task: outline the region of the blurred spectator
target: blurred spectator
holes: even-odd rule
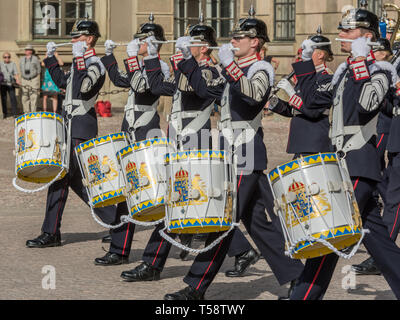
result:
[[[37,56],[35,56],[35,51],[31,45],[27,45],[25,48],[25,56],[20,59],[20,64],[22,91],[22,101],[23,109],[24,113],[37,112],[37,101],[39,96],[40,84],[40,77],[41,69],[40,62]]]
[[[56,113],[57,112],[58,100],[58,95],[60,94],[60,90],[53,81],[47,68],[46,68],[44,78],[41,89],[43,94],[43,111],[47,112],[47,106],[48,98],[49,96],[52,101],[52,112]],[[60,66],[63,66],[64,64],[62,60],[59,56],[57,52],[56,51],[55,56]],[[41,62],[42,67],[46,67],[43,61],[42,64]],[[45,57],[46,59],[47,57],[47,53]]]
[[[18,114],[17,107],[17,101],[15,91],[15,89],[20,83],[16,64],[11,61],[11,54],[8,52],[3,52],[3,62],[0,62],[0,70],[3,75],[4,80],[1,84],[1,88],[0,89],[1,93],[1,97],[3,116],[3,120],[8,116],[7,111],[7,92],[10,98],[11,107],[14,118],[16,118]]]
[[[273,65],[275,72],[278,69],[280,62],[279,60],[271,56],[269,56],[267,55],[268,47],[266,46],[264,46],[261,50],[260,52],[261,58],[267,62],[268,62],[272,65]]]

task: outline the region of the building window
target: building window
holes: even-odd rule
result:
[[[379,16],[381,16],[382,8],[382,0],[369,0],[368,3],[368,7],[367,9],[372,12]],[[361,0],[358,0],[358,6],[359,8],[361,4]]]
[[[33,38],[37,39],[44,38],[50,38],[54,39],[61,38],[68,38],[74,24],[77,19],[89,18],[89,20],[93,19],[94,13],[94,1],[82,0],[50,0],[46,1],[40,0],[33,0]]]
[[[274,23],[275,27],[274,34],[274,39],[278,41],[291,41],[295,40],[295,17],[296,15],[295,0],[274,0]]]
[[[228,39],[233,28],[235,19],[236,5],[236,0],[207,0],[203,1],[197,0],[175,0],[175,36],[178,37],[183,36],[190,25],[198,24],[199,20],[200,11],[204,12],[205,24],[210,25],[216,30],[217,36],[220,40]]]

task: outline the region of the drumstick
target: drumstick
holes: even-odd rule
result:
[[[376,42],[372,42],[369,40],[368,39],[367,45],[377,47],[381,47],[381,44]],[[342,42],[346,42],[351,43],[355,41],[351,39],[347,39],[337,38],[334,40]]]
[[[67,43],[64,43],[56,44],[55,47],[59,47],[73,45],[73,43],[71,42]]]
[[[216,50],[220,50],[221,48],[222,47],[217,47],[209,46],[206,44],[193,44],[186,47],[201,47],[205,46],[209,48],[209,49]],[[237,48],[233,48],[230,50],[234,51],[238,51],[241,49]]]

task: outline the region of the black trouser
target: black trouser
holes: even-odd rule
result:
[[[72,139],[71,153],[70,158],[70,167],[66,176],[62,179],[57,181],[50,186],[48,190],[45,219],[42,228],[42,232],[54,234],[60,234],[60,230],[62,217],[69,191],[69,187],[83,200],[85,204],[88,204],[88,197],[86,189],[83,185],[81,172],[79,168],[78,161],[75,155],[75,147],[85,141],[80,139]],[[116,220],[116,206],[109,206],[102,208],[94,209],[94,211],[105,224],[113,224]]]
[[[380,161],[382,176],[382,181],[379,182],[377,186],[376,198],[378,199],[379,195],[380,195],[383,202],[384,203],[386,203],[386,194],[388,186],[389,180],[388,170],[387,169],[385,156],[387,143],[388,143],[389,134],[383,133],[379,133],[378,136],[377,150]]]
[[[13,116],[17,116],[18,115],[17,106],[17,101],[15,92],[15,88],[13,86],[1,85],[0,87],[1,93],[1,97],[2,109],[4,117],[6,117],[8,113],[7,110],[7,93],[8,93],[10,97],[11,105]]]
[[[354,186],[355,196],[361,213],[364,229],[369,229],[370,233],[365,236],[363,243],[369,253],[374,259],[377,265],[397,298],[400,298],[400,250],[392,239],[390,239],[387,227],[384,223],[379,211],[376,201],[373,197],[373,193],[376,188],[377,182],[366,178],[357,178],[353,177],[352,180]],[[305,268],[291,296],[291,300],[321,300],[324,296],[333,275],[339,257],[334,253],[325,256],[307,260]]]
[[[241,220],[250,236],[271,268],[280,285],[287,283],[298,278],[303,270],[303,266],[300,261],[291,259],[284,255],[285,247],[285,242],[281,227],[275,223],[269,222],[266,217],[265,208],[270,216],[274,215],[273,210],[273,196],[267,178],[262,171],[254,172],[249,175],[242,175],[238,177],[237,212],[237,220]],[[204,294],[218,272],[223,262],[231,244],[234,233],[230,233],[227,237],[220,241],[221,242],[209,251],[199,254],[196,258],[184,280],[188,285]],[[218,233],[211,233],[206,242],[207,246],[221,235]]]
[[[383,216],[383,220],[388,228],[389,234],[392,240],[396,241],[399,232],[400,226],[400,153],[388,153],[389,160],[389,164],[387,169],[387,173],[388,181],[386,192],[386,198]]]

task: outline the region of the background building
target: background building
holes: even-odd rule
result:
[[[239,18],[246,17],[252,2],[257,12],[257,16],[266,22],[271,40],[268,54],[278,58],[281,63],[277,71],[278,77],[290,73],[290,65],[299,47],[304,39],[315,32],[320,24],[325,35],[332,40],[336,60],[329,65],[333,70],[344,58],[339,51],[339,44],[334,40],[337,35],[337,28],[343,6],[348,5],[358,6],[358,0],[201,0],[71,0],[0,0],[0,52],[10,51],[15,63],[24,52],[23,48],[28,44],[32,44],[40,58],[44,57],[47,41],[65,42],[69,39],[68,35],[76,19],[88,16],[99,23],[102,36],[97,46],[97,52],[100,56],[104,54],[104,40],[111,39],[117,42],[129,42],[141,23],[147,22],[150,11],[154,13],[156,22],[164,26],[167,38],[172,39],[184,34],[188,25],[197,22],[200,10],[202,9],[206,19],[217,31],[220,43],[228,41],[230,31]],[[400,6],[400,0],[369,0],[370,9],[380,15],[382,3],[391,2]],[[113,105],[122,106],[126,100],[126,94],[106,95],[102,99],[111,101]],[[71,47],[63,47],[58,49],[65,63],[72,63]],[[175,47],[171,44],[163,47],[161,55],[165,61],[173,52]],[[122,69],[122,61],[126,56],[125,47],[118,47],[115,52]],[[108,92],[115,89],[108,79],[103,90]],[[389,16],[397,19],[397,14],[390,11]]]

